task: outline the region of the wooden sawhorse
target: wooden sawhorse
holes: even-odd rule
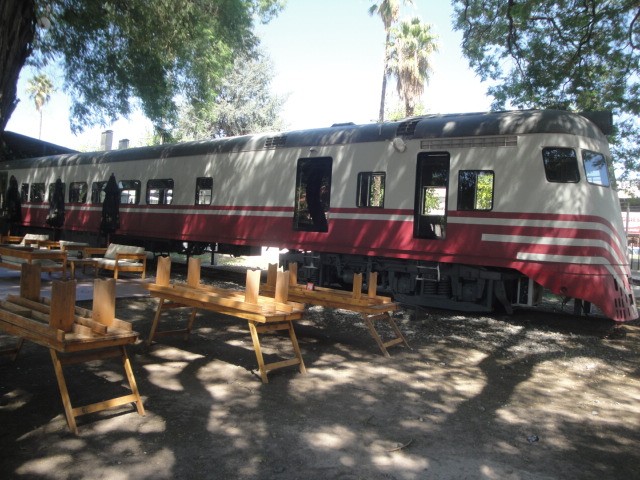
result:
[[[303,305],[287,301],[286,294],[288,283],[287,276],[283,274],[277,286],[282,286],[279,295],[275,298],[258,296],[260,271],[247,271],[246,292],[205,286],[200,283],[200,259],[191,258],[189,262],[187,284],[170,284],[170,259],[166,257],[159,257],[155,284],[146,285],[151,295],[159,299],[158,305],[147,342],[149,346],[157,336],[169,334],[184,333],[186,338],[190,333],[198,310],[207,310],[246,320],[249,328],[262,382],[268,383],[267,373],[273,370],[298,364],[300,373],[307,373],[292,322],[301,319],[304,309]],[[292,358],[270,363],[265,363],[258,334],[284,330],[288,332],[294,353]],[[187,307],[193,309],[185,329],[158,331],[158,325],[162,312],[169,309]]]
[[[51,299],[40,298],[40,270],[37,266],[24,265],[22,271],[21,296],[9,296],[6,301],[0,301],[0,329],[19,338],[17,346],[1,353],[8,353],[16,357],[25,340],[47,347],[50,353],[68,425],[73,434],[79,433],[75,418],[79,416],[100,411],[130,403],[135,403],[139,414],[146,415],[125,346],[136,341],[138,334],[132,330],[131,324],[115,318],[115,283],[113,279],[94,281],[94,310],[90,311],[75,306],[76,281],[53,281]],[[132,393],[76,408],[72,405],[62,366],[120,356]]]
[[[297,263],[290,263],[289,268],[289,287],[288,298],[294,301],[306,304],[317,305],[338,309],[354,311],[360,314],[371,335],[385,357],[390,357],[387,349],[392,346],[402,344],[410,349],[410,347],[390,313],[399,310],[399,304],[391,301],[389,297],[380,296],[376,295],[377,273],[373,272],[369,275],[368,288],[367,294],[362,294],[362,273],[355,274],[352,292],[314,286],[297,285]],[[275,279],[277,274],[277,265],[271,263],[269,267],[266,285],[262,285],[263,293],[271,296],[274,292]],[[374,324],[384,322],[390,326],[395,336],[388,340],[384,341]]]

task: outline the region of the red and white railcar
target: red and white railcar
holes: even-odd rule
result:
[[[586,312],[593,303],[608,317],[620,321],[638,318],[631,287],[626,243],[618,198],[609,176],[610,155],[606,137],[597,125],[581,115],[559,111],[516,111],[506,112],[422,116],[398,122],[364,125],[343,124],[321,129],[257,135],[116,151],[53,156],[7,163],[0,168],[0,184],[14,174],[22,189],[24,227],[39,228],[45,224],[49,186],[61,177],[67,192],[65,235],[96,232],[100,225],[102,190],[112,172],[121,187],[121,223],[118,236],[152,247],[160,245],[217,245],[222,250],[254,246],[272,246],[289,250],[281,260],[301,262],[300,274],[306,280],[327,284],[349,279],[354,271],[379,271],[380,286],[405,302],[469,310],[489,310],[500,303],[509,311],[513,305],[533,305],[543,289],[577,299]]]

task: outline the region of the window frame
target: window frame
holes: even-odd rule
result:
[[[23,204],[29,202],[30,184],[28,183],[22,183],[21,186],[20,193],[21,201]],[[26,193],[25,190],[25,186],[26,188]]]
[[[171,178],[164,178],[160,179],[148,179],[146,185],[146,192],[145,201],[147,205],[171,205],[173,201],[174,180]],[[158,191],[158,201],[154,202],[150,201],[152,197],[152,192]]]
[[[51,203],[55,189],[55,182],[51,182],[53,183],[49,183],[48,187],[47,196],[47,201]],[[60,182],[62,183],[63,199],[63,201],[67,190],[66,189],[66,183],[64,182]]]
[[[87,182],[70,182],[68,196],[69,203],[76,204],[82,204],[86,203],[88,195],[88,186]],[[76,200],[72,199],[72,193],[78,192],[78,199]],[[80,184],[80,189],[74,188]]]
[[[582,149],[581,153],[582,155],[583,164],[585,171],[585,177],[588,183],[592,185],[608,188],[611,186],[611,181],[609,173],[609,162],[607,158],[604,154],[591,150],[586,149]],[[587,163],[588,161],[585,154],[590,154],[594,156],[600,156],[604,162],[604,165],[600,168],[596,170],[587,167]],[[594,181],[590,179],[590,173],[597,172],[600,174],[601,179],[603,171],[607,183],[601,183]]]
[[[197,177],[196,179],[195,194],[194,205],[211,205],[213,197],[213,177]],[[209,202],[200,202],[200,196],[202,191],[206,190],[210,190],[209,198]],[[205,180],[207,184],[210,183],[210,185],[201,185],[203,180]]]
[[[457,211],[481,211],[483,212],[492,211],[494,206],[495,192],[495,170],[488,170],[475,169],[471,170],[458,170],[458,184],[457,207]],[[478,208],[478,179],[481,175],[491,175],[491,199],[489,208]],[[461,204],[464,197],[462,194],[461,187],[463,183],[461,177],[465,174],[473,174],[474,178],[473,185],[469,187],[473,190],[473,207]]]
[[[140,205],[141,187],[141,180],[122,180],[118,181],[118,185],[120,192],[120,206],[135,205]],[[123,202],[123,194],[127,195],[127,200],[131,199],[130,198],[130,191],[134,191],[134,202]]]
[[[29,198],[29,203],[45,203],[46,188],[46,184],[43,182],[35,182],[30,185]],[[34,198],[39,192],[41,200],[34,200]]]
[[[356,203],[356,207],[361,208],[384,208],[386,177],[386,172],[378,171],[368,171],[364,172],[359,172],[357,178]],[[376,205],[372,204],[372,198],[374,198],[375,178],[381,178],[380,187],[381,187],[380,204]]]
[[[333,157],[312,157],[310,158],[299,158],[296,165],[296,171],[294,199],[293,230],[311,232],[328,232],[328,213],[330,209],[331,188],[333,161]],[[313,198],[316,205],[311,212],[309,206],[308,197],[309,193],[317,194],[319,198]],[[314,192],[310,192],[309,177],[314,178],[313,186]],[[322,208],[322,215],[318,215],[317,207]]]
[[[107,186],[107,181],[93,181],[91,187],[91,192],[90,203],[95,205],[104,203],[104,195],[106,184]]]
[[[542,152],[543,164],[547,181],[551,183],[579,183],[581,179],[578,164],[578,157],[575,148],[571,147],[543,147]],[[572,166],[573,172],[575,175],[575,179],[567,179],[567,169],[568,163],[564,163],[560,168],[549,163],[552,161],[561,159],[555,159],[548,156],[547,153],[553,151],[561,151],[559,150],[571,151],[573,154],[572,160],[575,162]],[[553,174],[563,178],[550,178],[550,174]],[[562,157],[562,160],[569,157]]]

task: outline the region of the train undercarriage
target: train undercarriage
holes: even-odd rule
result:
[[[377,289],[380,293],[392,295],[395,300],[403,304],[469,312],[490,312],[499,309],[511,314],[515,306],[534,306],[542,300],[543,288],[517,271],[506,269],[491,269],[483,267],[435,262],[414,261],[377,257],[324,253],[296,252],[291,251],[280,255],[280,264],[285,266],[292,262],[298,262],[298,280],[302,282],[310,282],[320,286],[335,287],[347,287],[351,285],[354,273],[365,273],[365,282],[369,272],[378,272],[378,284]]]

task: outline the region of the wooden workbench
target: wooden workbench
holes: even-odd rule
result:
[[[53,281],[51,300],[40,297],[40,268],[36,265],[24,265],[22,270],[20,295],[9,295],[6,301],[0,301],[0,330],[19,338],[17,347],[0,353],[17,355],[24,341],[30,341],[49,349],[68,424],[72,432],[78,433],[75,417],[135,402],[139,415],[145,415],[144,409],[125,346],[135,342],[138,336],[132,329],[131,324],[115,318],[115,283],[113,279],[96,281],[94,287],[94,310],[90,311],[75,306],[76,281]],[[120,356],[131,390],[130,394],[79,407],[72,406],[63,371],[65,365],[104,359]]]
[[[276,280],[278,294],[273,297],[266,297],[258,295],[259,289],[260,271],[248,271],[246,288],[245,292],[208,286],[200,284],[200,261],[192,257],[189,261],[187,283],[170,284],[170,269],[171,263],[169,257],[159,257],[155,284],[147,284],[150,294],[159,299],[158,305],[147,342],[149,346],[157,336],[169,334],[182,333],[188,336],[192,329],[197,311],[204,310],[219,313],[247,321],[251,336],[262,381],[268,383],[267,373],[273,370],[298,364],[301,373],[307,373],[304,364],[295,333],[292,322],[301,319],[304,311],[304,305],[288,301],[286,294],[289,282],[287,276],[283,274],[280,279]],[[265,364],[259,338],[260,333],[272,332],[287,330],[294,352],[294,358]],[[162,312],[168,309],[189,307],[193,310],[185,329],[158,331],[158,325]]]
[[[289,278],[288,298],[293,301],[302,303],[352,311],[359,313],[374,340],[384,355],[389,357],[388,347],[401,344],[410,348],[405,338],[402,334],[391,314],[399,309],[399,304],[392,301],[390,297],[376,295],[377,277],[376,271],[369,275],[367,293],[362,293],[362,273],[354,274],[353,291],[348,291],[318,287],[314,285],[302,285],[297,283],[297,263],[291,263],[288,270]],[[278,273],[276,264],[270,264],[268,270],[267,283],[261,286],[261,291],[264,295],[273,296],[275,291],[275,281]],[[395,336],[388,340],[384,341],[375,326],[376,322],[385,322],[390,326]]]

